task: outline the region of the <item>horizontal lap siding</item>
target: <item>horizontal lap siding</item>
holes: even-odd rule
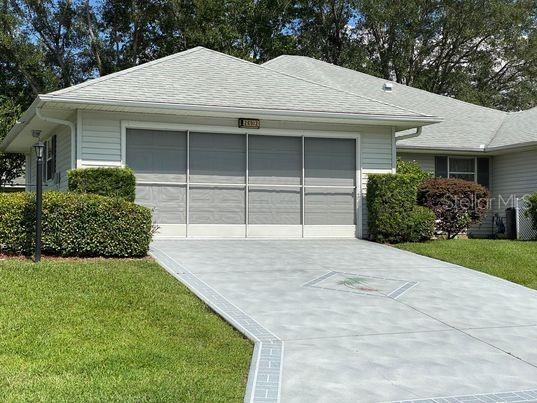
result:
[[[398,152],[397,155],[399,157],[404,161],[408,161],[415,162],[425,171],[434,174],[435,170],[435,159],[433,154],[406,153]]]
[[[43,185],[45,190],[67,190],[68,181],[67,178],[67,172],[71,167],[71,134],[69,128],[59,126],[59,130],[51,132],[57,136],[56,172],[60,175],[60,183],[54,183],[54,180],[44,181]],[[29,165],[26,170],[27,180],[26,190],[30,191],[34,191],[35,189],[36,178],[35,174],[36,168],[36,159],[34,150],[32,148],[27,156],[27,162]]]
[[[120,119],[113,115],[96,112],[82,112],[82,140],[80,149],[81,153],[80,159],[83,161],[97,161],[102,162],[104,166],[108,162],[115,164],[121,162],[121,132]]]
[[[388,128],[385,133],[377,134],[362,134],[361,139],[362,182],[362,232],[363,238],[368,238],[369,233],[368,228],[368,220],[367,203],[366,199],[368,178],[370,174],[381,173],[391,173],[396,164],[393,160],[392,149],[392,135]]]
[[[520,198],[528,194],[532,194],[537,192],[537,150],[533,150],[496,156],[493,159],[493,211],[503,216],[505,208],[512,207],[512,202],[516,196]],[[500,201],[500,196],[503,198],[504,202]]]

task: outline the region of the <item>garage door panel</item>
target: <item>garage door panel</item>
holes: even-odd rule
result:
[[[186,132],[162,131],[135,129],[128,129],[126,142],[127,154],[127,165],[133,169],[138,180],[143,181],[155,181],[186,182],[186,167],[187,163],[186,150]]]
[[[355,162],[356,147],[354,139],[337,139],[315,138],[306,138],[304,148],[305,156],[305,185],[351,186],[355,186],[356,168],[356,160]]]
[[[250,186],[249,193],[249,224],[295,225],[301,225],[301,191],[300,187],[292,188],[287,187],[273,188],[257,188]]]
[[[189,219],[189,223],[196,224],[245,224],[245,187],[227,187],[199,186],[190,186]]]
[[[300,185],[302,174],[302,138],[294,137],[268,136],[249,136],[249,183],[254,184],[277,184]]]
[[[186,223],[186,186],[145,185],[138,184],[136,188],[136,200],[138,204],[148,207],[152,210],[153,222],[160,224],[182,224]]]
[[[245,183],[246,161],[246,140],[244,135],[228,134],[198,133],[190,133],[190,181],[194,183]]]
[[[320,188],[307,188],[305,191],[305,225],[355,225],[355,193],[354,189]]]

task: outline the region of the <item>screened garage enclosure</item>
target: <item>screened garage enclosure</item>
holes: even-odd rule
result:
[[[353,138],[326,138],[295,136],[283,136],[133,129],[126,128],[126,164],[135,171],[137,182],[137,202],[152,209],[155,223],[159,228],[159,236],[200,237],[316,237],[325,236],[356,237],[357,219],[357,140]]]

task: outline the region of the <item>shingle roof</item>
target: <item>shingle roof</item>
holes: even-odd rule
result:
[[[354,93],[370,97],[424,113],[442,117],[444,121],[423,128],[422,134],[418,137],[399,141],[397,146],[419,148],[475,150],[491,147],[511,145],[537,140],[537,108],[522,112],[509,113],[476,105],[393,82],[393,90],[389,92],[384,91],[383,87],[387,80],[376,77],[307,57],[283,55],[266,63],[263,65],[276,71],[289,73],[300,77]]]
[[[537,141],[537,107],[524,111],[508,113],[502,124],[488,146],[492,148],[499,147],[503,147],[515,144],[523,144]]]
[[[322,83],[315,83],[280,72],[246,61],[201,47],[175,54],[158,60],[61,90],[46,94],[47,99],[90,101],[143,102],[161,104],[243,108],[265,110],[296,111],[364,115],[374,115],[416,119],[432,117],[363,96],[332,88]]]

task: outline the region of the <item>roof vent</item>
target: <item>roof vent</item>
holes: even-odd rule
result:
[[[389,82],[385,82],[383,86],[383,90],[386,92],[392,92],[393,90],[393,83]]]

